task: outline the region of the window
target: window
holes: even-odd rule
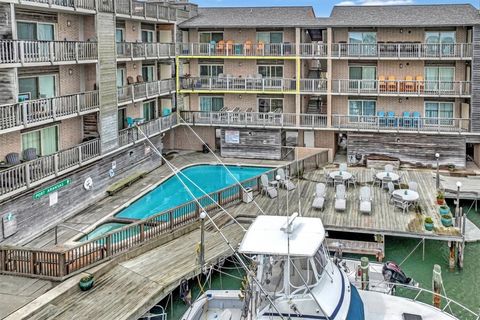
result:
[[[117,87],[121,87],[125,86],[125,69],[123,68],[118,68],[116,71],[116,81]]]
[[[376,89],[376,66],[349,66],[349,79],[352,81],[349,81],[349,89],[356,89],[360,88],[365,89]]]
[[[349,44],[348,48],[349,54],[353,55],[368,56],[372,56],[376,55],[377,49],[377,37],[376,32],[349,32],[348,42]]]
[[[258,68],[258,73],[262,75],[262,77],[267,78],[283,78],[283,66],[279,65],[259,65]]]
[[[456,35],[455,31],[429,31],[425,33],[426,52],[428,55],[435,56],[441,55],[444,56],[453,55],[455,51]]]
[[[213,42],[217,43],[222,40],[223,40],[223,32],[200,32],[199,35],[199,42],[202,43],[209,43]]]
[[[35,148],[37,151],[37,155],[44,156],[52,154],[58,151],[58,125],[49,127],[37,130],[22,134],[22,150],[25,150],[29,148]]]
[[[275,43],[282,43],[283,41],[283,33],[281,32],[257,32],[256,39],[257,43],[262,43],[266,44]]]
[[[279,113],[283,112],[283,99],[281,98],[270,98],[264,97],[266,98],[259,98],[258,101],[258,112],[264,113],[273,112],[279,112]]]
[[[126,41],[124,39],[124,29],[118,28],[116,28],[116,31],[115,36],[116,42],[122,42]]]
[[[202,96],[200,98],[200,111],[207,111],[207,112],[211,111],[216,112],[221,110],[224,106],[224,98],[222,97]]]
[[[200,76],[205,77],[216,77],[220,74],[223,74],[223,65],[200,65]]]
[[[27,77],[19,78],[19,100],[26,101],[24,100],[37,99],[50,98],[56,96],[55,83],[55,75],[44,75],[46,76]]]
[[[425,120],[427,124],[432,124],[437,125],[435,124],[446,125],[451,125],[454,117],[454,102],[425,102],[425,117],[430,119]]]
[[[454,87],[455,71],[455,67],[443,67],[434,66],[430,67],[425,67],[425,90],[428,92],[439,92],[437,91],[444,92],[453,91]]]
[[[350,122],[359,122],[372,121],[371,117],[375,116],[376,112],[376,101],[372,100],[349,100],[349,110]]]
[[[126,128],[127,127],[126,118],[126,108],[123,108],[118,110],[118,130],[121,130]]]
[[[47,41],[54,40],[54,25],[52,24],[41,23],[31,22],[17,22],[17,34],[19,40],[42,40]]]
[[[143,81],[146,82],[150,82],[155,80],[154,73],[154,66],[152,65],[148,66],[142,66],[142,73]]]
[[[142,30],[141,34],[142,38],[142,42],[149,43],[153,42],[154,35],[153,31],[146,30]]]
[[[155,101],[151,101],[143,103],[143,118],[146,120],[144,121],[149,121],[155,119],[156,117],[156,105]]]

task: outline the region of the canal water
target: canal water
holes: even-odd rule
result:
[[[420,245],[402,265],[402,268],[408,276],[419,282],[421,287],[427,289],[432,290],[432,273],[433,267],[436,263],[442,267],[442,273],[446,295],[476,312],[480,311],[480,242],[466,244],[464,266],[462,272],[457,269],[453,272],[449,272],[449,251],[446,243],[432,240],[427,240],[425,244],[425,257],[422,261],[422,245]],[[399,263],[405,259],[419,243],[420,239],[386,237],[386,260],[392,260]],[[215,273],[211,280],[206,282],[206,288],[223,289],[236,289],[240,287],[241,280],[233,277],[241,278],[244,273],[233,265],[227,262],[223,271],[235,277]],[[172,294],[173,299],[165,299],[161,304],[165,306],[168,314],[168,320],[174,320],[181,319],[182,314],[186,311],[187,307],[179,298],[178,290]],[[480,213],[472,210],[468,215],[469,219],[480,227]],[[191,281],[192,297],[197,297],[200,291],[196,281]],[[426,296],[421,299],[431,303],[431,296]],[[463,210],[467,210],[470,206],[466,206]]]

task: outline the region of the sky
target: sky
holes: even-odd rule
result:
[[[191,2],[196,3],[203,7],[232,6],[290,6],[294,5],[299,6],[310,6],[314,7],[317,16],[328,16],[330,13],[333,6],[338,4],[351,5],[377,5],[400,4],[422,4],[455,3],[470,3],[478,7],[480,2],[480,0],[190,0]]]

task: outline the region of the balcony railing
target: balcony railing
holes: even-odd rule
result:
[[[96,10],[95,9],[95,0],[22,0],[22,2],[30,4],[35,4],[52,6],[56,6],[74,9]]]
[[[87,92],[51,98],[26,101],[14,104],[0,106],[0,130],[6,130],[12,128],[20,128],[42,123],[54,121],[60,118],[64,118],[72,116],[77,116],[85,113],[98,111],[99,105],[99,96],[98,91]]]
[[[218,43],[214,44],[206,43],[183,43],[177,45],[179,55],[184,56],[233,56],[238,57],[261,56],[295,56],[295,43],[272,43],[268,44],[258,43],[226,43]]]
[[[176,9],[172,7],[165,6],[158,3],[154,3],[142,1],[128,0],[115,0],[115,9],[117,14],[122,14],[127,15],[132,17],[148,19],[153,20],[165,20],[176,21]]]
[[[319,43],[313,42],[311,43],[301,43],[300,46],[300,56],[305,57],[327,57],[328,53],[327,49],[328,45],[323,43]]]
[[[252,78],[248,77],[244,78],[240,78],[225,76],[227,77],[199,77],[185,78],[181,79],[181,90],[200,91],[235,91],[250,92],[248,91],[257,92],[275,92],[282,93],[295,92],[296,88],[296,79],[276,78]]]
[[[473,51],[471,43],[449,44],[436,44],[414,43],[388,43],[366,44],[359,44],[339,43],[332,46],[332,57],[345,58],[378,58],[413,59],[429,59],[433,58],[446,59],[467,59],[472,58]]]
[[[172,114],[165,117],[157,118],[147,122],[140,124],[136,127],[127,128],[119,131],[119,145],[120,147],[143,140],[145,137],[140,131],[140,130],[149,137],[165,131],[171,128],[177,124],[177,114]]]
[[[161,43],[153,43],[131,42],[118,42],[116,45],[117,55],[117,59],[128,59],[132,60],[145,59],[153,59],[165,57],[170,57],[175,56],[175,48],[173,44]]]
[[[97,60],[97,42],[65,41],[45,41],[23,40],[0,40],[0,64],[6,64],[17,63],[21,64],[50,63],[50,64],[66,62],[92,62]]]
[[[166,80],[161,80],[149,82],[133,84],[128,86],[122,87],[117,89],[118,101],[119,104],[125,104],[148,99],[156,97],[164,94],[168,94],[175,90],[175,83],[174,79],[164,79]]]
[[[325,79],[301,79],[300,82],[300,91],[303,93],[327,93],[327,80]]]
[[[461,97],[470,95],[470,82],[464,81],[427,81],[405,80],[332,80],[332,90],[334,94],[350,94],[381,95],[414,96],[429,96],[452,97]]]
[[[469,131],[470,119],[446,118],[406,117],[351,116],[343,115],[332,115],[331,120],[332,126],[328,127],[328,116],[320,114],[301,114],[274,112],[264,113],[260,112],[228,111],[207,112],[203,111],[184,111],[180,114],[187,124],[198,125],[269,127],[285,127],[318,129],[329,128],[340,130],[364,130],[410,132],[428,132],[445,133],[456,132],[460,133]]]
[[[62,151],[14,166],[4,170],[0,171],[0,196],[4,195],[13,191],[20,189],[29,188],[34,184],[38,184],[45,180],[59,175],[69,168],[80,165],[84,162],[95,158],[100,155],[100,140],[96,139]]]

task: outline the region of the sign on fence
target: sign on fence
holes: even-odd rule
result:
[[[44,196],[56,191],[70,184],[71,183],[71,179],[64,179],[56,184],[37,192],[33,195],[33,199],[37,200]]]
[[[6,238],[16,233],[17,229],[17,223],[16,216],[12,213],[10,212],[2,216],[3,232],[3,237]]]

